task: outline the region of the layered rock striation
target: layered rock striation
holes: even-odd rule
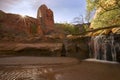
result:
[[[39,34],[42,35],[43,34],[42,30],[40,26],[40,24],[37,19],[27,16],[24,16],[24,17],[20,15],[16,14],[4,13],[6,12],[0,11],[0,30],[1,34],[6,35],[4,34],[8,35],[6,34],[17,35],[15,36],[20,35],[24,35],[22,34],[27,35]]]
[[[44,32],[48,34],[51,33],[52,29],[53,31],[54,24],[54,20],[53,11],[51,9],[47,8],[48,7],[44,4],[40,6],[38,10],[37,17],[38,21],[39,19],[39,23],[40,23],[42,28]]]
[[[14,35],[15,37],[19,35],[23,35],[21,36],[28,35],[26,36],[33,35],[39,35],[37,36],[42,35],[49,34],[54,31],[52,31],[54,27],[54,20],[53,13],[51,9],[48,9],[46,5],[41,5],[38,10],[37,17],[38,18],[35,18],[27,16],[23,16],[16,14],[6,13],[0,10],[0,35],[1,33],[0,37],[9,36]]]

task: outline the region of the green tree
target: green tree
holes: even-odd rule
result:
[[[115,25],[120,25],[120,0],[86,0],[87,2],[87,9],[88,13],[92,12],[92,11],[96,10],[96,12],[93,19],[91,23],[91,27],[94,28],[98,28],[110,26]]]
[[[80,33],[79,28],[80,27],[75,27],[74,25],[66,23],[60,23],[62,24],[58,23],[60,24],[56,24],[56,27],[62,30],[62,32],[63,30],[65,34],[76,34]]]

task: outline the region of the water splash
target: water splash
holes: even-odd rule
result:
[[[116,61],[120,62],[120,34],[110,34],[108,35],[101,35],[93,37],[92,37],[90,42],[89,43],[90,57],[93,57],[97,59],[111,61]]]

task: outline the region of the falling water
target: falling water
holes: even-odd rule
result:
[[[101,35],[93,37],[92,37],[89,45],[90,47],[90,55],[97,59],[111,61],[116,61],[120,62],[120,35],[118,34],[110,34],[108,35]]]

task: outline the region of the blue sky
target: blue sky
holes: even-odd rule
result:
[[[40,5],[45,4],[54,12],[54,18],[55,22],[72,22],[72,21],[75,17],[79,17],[81,15],[85,16],[86,12],[86,6],[85,8],[86,3],[85,1],[87,0],[0,0],[0,10],[2,10],[8,13],[13,13],[17,14],[26,15],[33,17],[35,17],[36,19],[37,13],[37,9],[38,9]]]

